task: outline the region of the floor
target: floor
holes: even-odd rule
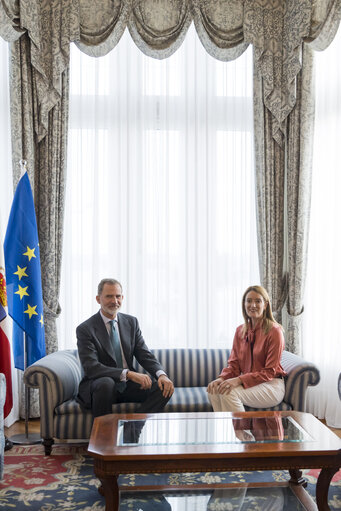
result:
[[[25,422],[24,420],[20,420],[14,424],[9,428],[5,428],[5,434],[7,437],[11,437],[12,435],[21,434],[25,434]],[[40,432],[40,420],[38,419],[31,419],[28,423],[28,432],[31,434]],[[341,429],[330,428],[335,434],[341,438]],[[323,420],[321,422],[325,423]]]
[[[20,420],[13,424],[11,427],[7,428],[5,426],[5,434],[7,437],[11,437],[12,435],[21,434],[25,434],[25,422],[24,420]],[[32,419],[28,421],[28,429],[29,433],[40,433],[40,419]]]

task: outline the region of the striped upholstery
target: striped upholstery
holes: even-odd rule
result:
[[[55,410],[66,401],[71,400],[73,404],[77,404],[74,399],[78,391],[78,387],[81,377],[81,368],[77,350],[64,350],[48,355],[34,364],[27,368],[24,374],[24,381],[30,387],[34,387],[39,388],[39,394],[41,421],[41,434],[42,438],[50,438],[57,437],[54,433],[56,430],[56,417],[58,417]],[[80,421],[76,428],[78,432],[76,438],[84,438],[79,436],[83,429],[82,421]],[[72,419],[74,415],[74,407],[72,404],[70,412],[65,415],[65,419]],[[63,438],[72,438],[68,436]]]
[[[230,353],[230,349],[154,349],[153,353],[159,361],[176,387],[206,387],[210,381],[218,377],[222,369],[226,364]]]
[[[305,409],[306,390],[308,386],[316,386],[320,380],[320,375],[319,371],[315,365],[306,361],[302,358],[289,352],[283,351],[281,362],[284,369],[288,374],[286,381],[286,390],[284,398],[284,401],[290,405],[293,410],[304,411]]]
[[[41,435],[43,439],[89,439],[92,425],[92,413],[83,411],[75,398],[78,391],[78,385],[81,378],[81,369],[77,350],[64,350],[49,355],[40,360],[27,368],[24,374],[24,381],[30,387],[39,388],[41,421]],[[230,349],[154,349],[154,353],[175,385],[175,392],[165,408],[165,412],[211,411],[206,391],[207,384],[218,376],[221,370],[226,364],[230,353]],[[293,354],[285,351],[282,357],[282,364],[284,369],[288,374],[286,381],[286,391],[284,401],[272,409],[281,410],[288,410],[292,409],[304,411],[306,390],[308,385],[316,385],[319,381],[319,371],[314,365]],[[134,403],[113,404],[113,413],[125,413],[135,411],[138,405]],[[142,373],[142,369],[137,363],[136,370]]]
[[[4,407],[6,396],[6,380],[4,374],[0,373],[0,480],[3,476],[4,464],[4,448],[5,444],[4,429]]]

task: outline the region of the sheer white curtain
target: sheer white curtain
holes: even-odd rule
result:
[[[146,57],[136,47],[126,32],[116,48],[105,57],[93,59],[72,48],[70,110],[69,153],[61,299],[62,313],[59,322],[60,348],[76,346],[75,327],[99,309],[95,299],[97,284],[101,278],[111,276],[121,281],[125,297],[122,311],[138,316],[145,339],[150,347],[180,347],[231,346],[235,326],[242,322],[241,296],[248,284],[259,282],[254,193],[252,91],[252,48],[236,61],[225,63],[213,59],[204,51],[192,26],[183,45],[171,58],[161,61]]]
[[[321,383],[316,387],[309,389],[307,404],[307,410],[320,418],[325,418],[329,426],[341,428],[341,405],[337,391],[337,381],[341,368],[341,337],[339,304],[341,276],[341,264],[340,198],[341,182],[340,162],[341,104],[341,68],[339,55],[341,51],[341,29],[328,49],[320,53],[316,52],[316,112],[313,166],[313,182],[311,216],[311,229],[310,233],[304,321],[304,355],[319,367],[321,374]]]
[[[0,226],[3,244],[13,194],[12,179],[11,152],[10,110],[9,101],[9,64],[8,60],[9,46],[7,42],[0,38],[0,67],[1,71],[0,76],[0,141],[1,166],[0,173],[1,178],[0,185],[1,194],[0,221]]]
[[[0,180],[0,243],[3,244],[7,226],[8,218],[12,202],[13,195],[12,176],[11,149],[10,113],[9,98],[9,45],[0,37],[0,113],[0,153],[1,157]],[[5,426],[9,426],[15,422],[18,418],[18,395],[16,373],[12,363],[12,374],[13,406],[12,410],[5,421]],[[11,343],[11,331],[12,321],[8,318],[8,328],[5,329]]]

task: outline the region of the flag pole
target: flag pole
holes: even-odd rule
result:
[[[14,444],[21,445],[27,445],[38,444],[42,442],[40,434],[34,433],[29,434],[28,424],[30,412],[30,398],[29,387],[23,381],[24,387],[25,413],[25,434],[17,434],[10,437],[10,441]],[[27,366],[27,335],[25,331],[24,338],[24,343],[25,347],[24,352],[24,370]]]
[[[28,425],[30,413],[30,390],[23,380],[24,390],[25,419],[25,434],[17,434],[10,437],[10,441],[14,444],[25,445],[29,445],[41,443],[42,441],[39,433],[33,433],[29,434],[29,429]],[[27,368],[28,354],[28,337],[26,332],[24,332],[24,372]],[[27,161],[22,159],[19,162],[21,170],[21,177],[23,176],[27,169],[26,170]]]

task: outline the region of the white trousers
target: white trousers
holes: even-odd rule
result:
[[[241,385],[231,390],[228,394],[208,393],[208,397],[215,412],[224,411],[245,411],[244,405],[254,408],[267,408],[275,406],[280,403],[283,399],[285,391],[285,386],[284,379],[278,378],[274,378],[273,380],[251,387],[245,388]]]

